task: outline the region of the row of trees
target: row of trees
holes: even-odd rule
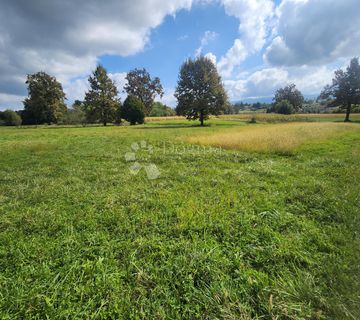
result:
[[[151,114],[153,104],[156,96],[162,97],[163,93],[163,89],[158,77],[152,79],[149,74],[145,69],[136,69],[129,72],[126,77],[127,83],[123,90],[129,95],[122,105],[115,82],[109,76],[104,66],[98,65],[92,74],[88,79],[90,88],[85,94],[84,101],[75,101],[72,109],[68,110],[65,103],[66,98],[61,84],[55,78],[42,71],[32,75],[28,75],[26,83],[28,87],[28,97],[24,102],[24,109],[21,114],[25,124],[59,123],[62,119],[66,118],[71,122],[80,122],[101,123],[105,126],[110,122],[120,123],[122,118],[128,121],[132,124],[139,123],[143,123],[144,117]]]
[[[208,59],[204,57],[200,57],[194,60],[189,59],[181,67],[177,88],[175,93],[178,103],[176,110],[177,114],[184,115],[189,119],[200,119],[201,126],[210,114],[217,115],[221,113],[228,113],[233,111],[230,105],[220,77],[217,72],[216,66]],[[354,106],[360,104],[360,71],[359,58],[354,57],[350,62],[350,64],[345,71],[340,69],[334,72],[336,73],[331,85],[327,85],[321,93],[318,100],[324,103],[329,107],[338,107],[346,112],[345,121],[350,121],[350,114]],[[305,100],[303,94],[297,89],[295,84],[290,84],[277,90],[273,99],[273,103],[266,111],[284,114],[290,114],[304,111],[303,107]]]
[[[351,60],[349,65],[345,71],[340,69],[335,71],[334,77],[332,81],[332,84],[325,86],[318,99],[319,103],[325,105],[329,108],[334,107],[338,107],[340,111],[346,111],[345,121],[350,121],[350,115],[354,106],[360,104],[360,71],[359,58],[356,57]],[[275,112],[285,114],[289,114],[303,111],[302,107],[305,101],[303,96],[300,91],[296,88],[295,84],[291,84],[276,91],[273,101],[273,105],[266,111],[271,112]]]
[[[164,93],[159,77],[151,78],[148,72],[144,69],[136,69],[129,72],[126,77],[127,84],[123,87],[128,96],[122,105],[115,82],[109,76],[105,68],[99,65],[88,79],[90,89],[85,94],[84,101],[75,101],[72,109],[68,110],[65,104],[65,95],[61,84],[55,78],[42,71],[27,77],[28,95],[24,102],[24,109],[21,114],[25,124],[59,123],[65,118],[67,123],[77,123],[82,122],[101,123],[105,126],[109,123],[120,123],[123,118],[132,124],[143,123],[145,116],[183,115],[192,120],[199,119],[202,126],[211,113],[215,115],[226,112],[230,105],[220,77],[213,62],[205,57],[199,57],[194,60],[189,59],[183,63],[180,70],[179,79],[175,94],[178,101],[176,110],[154,102],[156,96],[162,97]]]

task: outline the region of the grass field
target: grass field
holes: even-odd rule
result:
[[[0,128],[0,319],[360,319],[360,222],[359,215],[360,185],[360,124],[329,123],[251,124],[235,119],[211,120],[204,129],[178,118],[131,127],[78,127]],[[238,144],[224,145],[229,140],[238,141],[245,135],[250,145],[263,145],[268,135],[275,132],[281,140],[289,134],[294,144],[289,152],[279,154],[278,150],[241,148]],[[207,146],[199,146],[199,137],[213,139],[220,136],[223,144],[211,143]],[[147,175],[154,166],[159,170],[161,176]],[[132,152],[136,155],[137,167],[129,159]]]

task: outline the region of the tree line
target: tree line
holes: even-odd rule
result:
[[[54,77],[42,72],[27,76],[28,96],[24,102],[24,109],[21,113],[24,124],[44,124],[59,123],[63,119],[67,117],[68,122],[100,123],[105,126],[109,123],[120,123],[122,119],[128,121],[132,124],[143,123],[145,117],[151,113],[153,103],[156,96],[162,97],[163,93],[163,89],[158,77],[152,79],[149,74],[145,69],[135,69],[127,73],[126,77],[127,83],[124,87],[124,91],[129,95],[122,104],[115,81],[111,79],[107,71],[102,65],[98,65],[88,78],[89,86],[89,90],[85,93],[85,97],[83,101],[76,100],[73,105],[73,109],[67,109],[65,102],[66,97],[61,84]]]
[[[349,66],[345,70],[339,69],[335,71],[331,84],[325,86],[317,99],[318,103],[328,108],[338,107],[338,111],[345,112],[345,122],[350,121],[350,112],[359,110],[360,98],[360,71],[359,58],[355,57],[351,59]],[[272,105],[268,110],[268,112],[275,112],[285,114],[289,114],[303,111],[304,98],[301,92],[296,88],[295,84],[291,84],[276,91]]]
[[[211,113],[215,115],[224,112],[229,105],[227,96],[216,67],[212,61],[204,57],[199,57],[194,60],[189,59],[184,62],[180,70],[178,83],[175,94],[179,104],[175,110],[159,102],[153,102],[157,96],[161,98],[165,92],[158,77],[152,78],[146,69],[134,69],[127,73],[126,78],[127,82],[123,89],[127,93],[127,97],[122,104],[116,84],[110,77],[106,69],[101,65],[97,66],[88,79],[89,89],[85,94],[84,101],[76,100],[69,110],[65,103],[66,97],[61,84],[56,78],[42,71],[27,76],[26,84],[29,96],[23,101],[24,109],[16,112],[8,110],[4,112],[4,120],[0,124],[11,125],[18,125],[22,123],[28,125],[68,123],[100,123],[105,126],[109,123],[121,124],[122,120],[128,121],[131,125],[144,123],[145,116],[159,116],[182,115],[194,120],[199,119],[202,126]]]
[[[231,106],[215,64],[208,58],[201,56],[194,59],[189,58],[181,66],[176,89],[174,94],[177,99],[177,106],[175,110],[153,101],[157,96],[162,97],[164,90],[158,77],[152,78],[146,69],[134,69],[126,74],[127,84],[123,87],[128,96],[122,104],[116,84],[109,76],[105,68],[99,64],[88,78],[90,89],[85,94],[84,101],[75,100],[72,110],[67,108],[65,102],[66,97],[61,84],[54,77],[42,72],[27,76],[28,97],[24,100],[24,110],[15,113],[9,110],[0,113],[0,124],[11,125],[18,125],[21,121],[25,124],[59,123],[62,119],[67,118],[67,123],[100,123],[105,126],[109,123],[120,124],[122,120],[128,121],[131,125],[144,123],[145,116],[156,115],[161,116],[175,114],[185,116],[190,120],[199,120],[201,125],[212,115],[218,115],[224,113],[232,113],[243,105]],[[327,85],[321,93],[318,100],[330,107],[338,107],[346,112],[345,121],[349,121],[351,112],[354,106],[360,103],[360,67],[358,58],[353,58],[345,71],[340,69],[336,71],[331,85]],[[272,105],[267,106],[267,112],[289,114],[303,111],[304,97],[294,84],[290,84],[275,91]],[[258,108],[265,105],[259,104],[253,107]]]

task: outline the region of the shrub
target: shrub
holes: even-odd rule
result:
[[[283,100],[275,104],[275,111],[276,113],[285,114],[292,114],[295,112],[294,108],[291,103],[287,100]]]
[[[14,111],[12,110],[6,110],[0,114],[0,125],[11,126],[17,126],[21,125],[22,121],[21,117]]]
[[[344,113],[346,112],[346,108],[343,106],[339,106],[341,107],[338,107],[332,110],[332,113]],[[351,112],[354,113],[360,113],[360,105],[358,104],[354,105],[352,105]]]
[[[121,118],[125,119],[126,121],[130,122],[131,125],[135,125],[136,123],[141,124],[145,123],[144,122],[144,105],[141,101],[141,100],[134,96],[129,95],[125,100],[120,112]]]
[[[249,123],[257,123],[256,117],[254,116],[253,115],[249,121]]]

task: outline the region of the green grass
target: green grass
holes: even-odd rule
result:
[[[314,144],[304,143],[290,156],[215,149],[204,149],[181,142],[192,136],[206,133],[213,134],[244,123],[212,120],[209,126],[201,128],[180,120],[168,121],[167,125],[154,122],[144,126],[127,127],[31,128],[0,128],[0,319],[359,319],[360,289],[359,189],[360,173],[360,131],[348,132]],[[157,179],[149,181],[144,170],[133,176],[124,157],[131,149],[131,144],[143,140],[153,145],[153,153],[139,152],[142,161],[156,164],[162,175]]]

